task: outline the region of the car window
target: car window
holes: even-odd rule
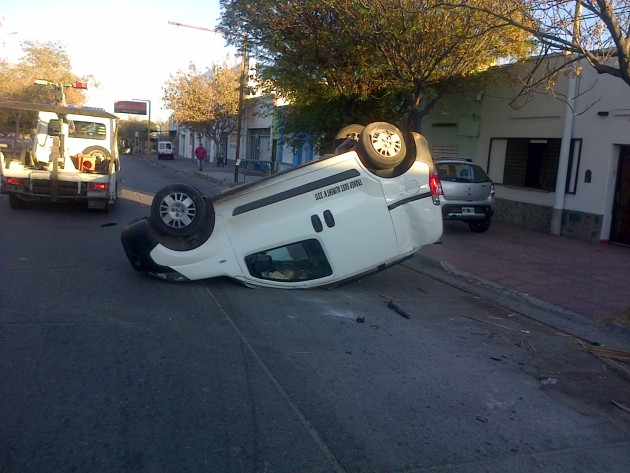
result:
[[[473,171],[473,176],[474,182],[486,182],[490,181],[489,177],[487,175],[483,170],[481,167],[475,165],[471,166],[471,167]]]
[[[252,276],[260,279],[289,281],[301,281],[321,278],[332,275],[332,270],[318,240],[311,239],[275,248],[249,255],[245,259],[249,271]]]
[[[441,180],[455,182],[488,182],[489,178],[483,170],[479,166],[468,163],[447,162],[436,164],[436,169]]]

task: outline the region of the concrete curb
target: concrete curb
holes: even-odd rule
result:
[[[583,315],[568,310],[527,294],[520,293],[515,290],[458,269],[446,261],[437,260],[421,253],[416,253],[415,257],[402,263],[406,267],[464,291],[494,302],[545,325],[566,333],[573,335],[588,342],[630,352],[630,328],[616,323],[599,323]]]

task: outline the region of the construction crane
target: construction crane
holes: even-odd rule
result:
[[[242,48],[241,49],[241,65],[239,89],[239,99],[237,125],[237,135],[235,155],[235,159],[234,182],[238,182],[238,176],[240,161],[240,146],[242,130],[242,115],[244,99],[245,80],[246,78],[247,66],[246,39],[244,39]],[[172,21],[168,21],[168,24],[174,26],[195,29],[214,33],[223,34],[220,30],[205,27],[190,25]]]

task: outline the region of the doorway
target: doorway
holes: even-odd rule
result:
[[[621,146],[620,150],[617,174],[617,180],[615,189],[610,237],[610,241],[621,244],[630,246],[630,146]]]

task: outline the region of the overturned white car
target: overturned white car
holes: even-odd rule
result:
[[[249,285],[282,288],[299,288],[329,285],[384,269],[409,257],[423,245],[434,243],[441,237],[443,226],[438,192],[440,184],[425,139],[417,133],[405,134],[389,123],[377,122],[366,126],[352,125],[339,132],[338,139],[348,138],[338,147],[338,153],[265,178],[257,182],[239,186],[212,197],[204,197],[195,189],[185,185],[170,185],[160,190],[153,199],[150,216],[134,221],[123,230],[121,238],[128,258],[135,269],[173,282],[227,276]]]

